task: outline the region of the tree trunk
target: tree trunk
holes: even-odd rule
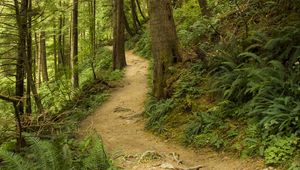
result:
[[[169,0],[149,0],[150,27],[151,40],[152,44],[152,52],[154,59],[153,89],[154,96],[158,99],[166,98],[170,96],[169,87],[170,86],[167,82],[171,75],[170,67],[181,60],[178,50],[177,38],[175,26],[171,8]]]
[[[27,100],[30,100],[26,102],[27,104],[27,113],[31,113],[31,103],[30,92],[32,92],[35,100],[36,105],[38,109],[38,112],[41,113],[44,111],[41,100],[37,91],[37,88],[36,88],[33,76],[35,74],[32,70],[32,64],[35,62],[32,62],[32,33],[31,26],[32,28],[31,22],[32,24],[32,19],[31,14],[29,14],[27,19],[28,21],[27,48],[27,60],[25,61],[25,65],[27,76]],[[31,0],[30,0],[28,6],[28,10],[31,11],[32,9],[32,5]]]
[[[79,79],[78,62],[78,0],[73,0],[72,20],[72,29],[71,54],[71,64],[72,80],[72,84],[73,88],[78,88],[79,86]]]
[[[127,32],[130,36],[134,36],[134,34],[132,30],[129,25],[126,15],[124,13],[124,25]]]
[[[136,0],[136,3],[140,13],[143,19],[146,20],[146,18],[142,11],[139,0]]]
[[[40,33],[40,37],[39,41],[40,45],[40,61],[42,76],[42,81],[44,82],[48,82],[49,80],[48,75],[47,64],[46,47],[46,35],[45,31],[41,31]]]
[[[63,74],[67,75],[66,70],[66,62],[64,50],[65,49],[64,36],[65,34],[63,30],[64,24],[64,16],[62,12],[61,12],[59,16],[59,20],[58,37],[57,47],[58,51],[58,70],[59,76],[60,78]],[[59,1],[59,5],[61,8],[63,7],[62,2],[61,0]]]
[[[57,55],[57,45],[56,30],[56,25],[55,21],[56,23],[55,19],[53,19],[53,23],[54,23],[53,27],[54,29],[53,34],[54,32],[53,37],[53,50],[54,64],[55,80],[58,80],[58,70]]]
[[[30,84],[33,83],[30,81],[34,81],[32,79],[32,37],[31,28],[32,26],[31,15],[30,13],[32,9],[32,5],[31,0],[29,0],[27,9],[28,7],[29,14],[27,17],[28,26],[27,39],[27,59],[25,63],[26,67],[27,82],[26,87],[27,85],[26,96],[26,112],[27,114],[31,114],[32,113],[31,102],[31,88]]]
[[[125,51],[125,45],[124,26],[124,0],[114,0],[114,18],[113,16],[114,22],[114,30],[113,35],[114,39],[113,52],[113,69],[122,69],[126,66]]]
[[[38,35],[39,34],[35,33],[35,37],[36,51],[36,59],[37,75],[37,83],[39,87],[41,84],[41,79],[42,81],[41,76],[41,66],[40,51],[40,45]]]
[[[27,10],[28,0],[22,0],[21,3],[21,8],[19,8],[19,4],[17,0],[14,0],[15,11],[16,15],[16,19],[18,30],[18,51],[17,60],[16,77],[15,92],[16,96],[19,100],[13,102],[15,111],[15,115],[17,134],[17,143],[16,150],[18,151],[25,145],[25,141],[22,135],[22,131],[23,131],[21,122],[23,113],[24,113],[24,106],[22,98],[23,98],[24,92],[24,73],[25,75],[24,66],[24,62],[27,58],[26,57],[26,48],[27,26]]]
[[[91,59],[91,66],[94,80],[98,79],[97,78],[95,68],[94,61],[95,63],[96,51],[96,0],[91,0],[90,5],[90,14],[91,18],[90,31],[90,36],[91,52],[90,51]]]
[[[137,32],[139,28],[137,27],[141,26],[141,25],[138,18],[136,11],[136,7],[135,0],[130,0],[131,12],[133,22],[134,30]]]

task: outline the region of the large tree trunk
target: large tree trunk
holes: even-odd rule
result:
[[[41,31],[40,33],[40,37],[39,41],[40,45],[39,44],[40,49],[39,47],[40,53],[40,63],[42,75],[42,78],[43,82],[47,82],[49,81],[48,74],[47,62],[46,49],[46,35],[45,31]]]
[[[154,59],[153,89],[154,96],[158,99],[162,99],[170,96],[169,87],[170,86],[167,82],[171,75],[170,67],[181,60],[178,50],[177,38],[175,26],[171,8],[169,0],[149,0],[150,27],[151,38],[152,46],[152,52]]]
[[[113,11],[114,17],[113,16],[114,22],[114,30],[113,35],[114,39],[113,52],[113,69],[122,69],[126,66],[125,51],[125,45],[124,26],[124,0],[114,0],[114,13]]]
[[[78,88],[79,86],[79,79],[78,62],[78,0],[73,0],[72,20],[72,29],[71,54],[71,64],[72,80],[72,84],[73,88]]]

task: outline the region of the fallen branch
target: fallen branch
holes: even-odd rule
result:
[[[10,102],[19,102],[20,100],[16,98],[8,96],[7,96],[0,94],[0,99]]]

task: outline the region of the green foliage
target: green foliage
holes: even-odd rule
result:
[[[206,70],[206,69],[203,63],[201,62],[196,62],[198,63],[193,63],[190,68],[182,72],[178,80],[175,85],[175,90],[174,94],[173,94],[175,98],[183,98],[189,95],[194,97],[195,98],[199,97],[203,92],[202,89],[199,88],[200,83],[202,82],[204,78],[202,77]]]
[[[188,56],[190,51],[195,51],[200,48],[206,56],[205,62],[186,63],[179,65],[180,69],[174,69],[174,78],[175,82],[171,87],[173,94],[170,99],[158,102],[151,99],[146,112],[149,117],[148,127],[157,127],[152,130],[167,132],[174,130],[171,124],[178,126],[176,132],[182,132],[181,137],[185,144],[191,144],[197,147],[204,147],[209,146],[215,148],[233,149],[239,152],[242,157],[262,155],[268,164],[289,164],[293,162],[289,160],[299,152],[298,144],[300,128],[300,93],[299,89],[300,81],[300,51],[299,44],[300,40],[299,17],[299,5],[292,0],[284,1],[260,1],[234,0],[222,1],[216,0],[208,1],[212,15],[209,19],[201,16],[198,2],[194,0],[183,2],[182,7],[175,8],[174,15],[180,44],[183,49],[184,57]],[[296,158],[291,169],[298,169],[299,165]],[[174,106],[169,110],[165,104],[171,100]],[[175,111],[180,117],[172,117]],[[189,107],[192,105],[201,105],[196,107]],[[197,52],[198,58],[202,57]],[[188,119],[186,121],[176,119]]]
[[[165,130],[163,126],[168,115],[167,114],[174,108],[175,104],[173,100],[174,99],[169,99],[165,100],[157,101],[153,98],[152,100],[149,100],[146,106],[145,111],[145,115],[150,118],[146,126],[147,128],[158,132],[159,133],[161,133]]]
[[[63,138],[59,138],[56,140],[41,140],[37,138],[28,137],[27,140],[30,144],[29,148],[25,148],[26,153],[19,153],[19,154],[4,150],[5,149],[0,150],[0,157],[3,161],[1,165],[1,169],[20,170],[25,170],[30,169],[39,170],[44,169],[42,170],[80,169],[86,170],[91,169],[105,170],[111,167],[111,166],[105,152],[100,138],[96,136],[90,136],[83,140],[78,144],[74,140],[70,140]]]
[[[267,164],[274,164],[285,163],[291,159],[294,154],[296,149],[295,147],[299,142],[299,138],[293,135],[289,137],[272,136],[270,137],[271,139],[268,143],[266,150],[264,152],[264,156]]]
[[[220,149],[225,144],[223,139],[216,133],[212,132],[213,133],[203,133],[196,136],[195,135],[194,141],[194,145],[197,147],[202,148],[206,146],[210,146],[216,149]]]
[[[151,48],[150,37],[150,33],[148,29],[146,29],[142,32],[137,34],[128,41],[126,43],[126,47],[129,49],[133,49],[134,51],[135,52],[141,56],[147,58],[147,59],[151,59],[152,57]]]

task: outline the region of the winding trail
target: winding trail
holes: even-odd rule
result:
[[[132,170],[156,170],[172,168],[178,170],[199,165],[204,165],[201,169],[206,170],[259,170],[263,169],[263,165],[261,161],[257,160],[243,160],[235,159],[222,153],[218,153],[207,149],[195,151],[191,149],[163,140],[144,130],[144,121],[140,116],[144,109],[144,104],[148,90],[147,83],[148,61],[140,57],[133,54],[132,51],[127,51],[126,56],[128,65],[125,70],[124,78],[120,83],[120,87],[112,89],[110,98],[102,105],[97,109],[95,113],[82,122],[79,130],[79,134],[86,134],[94,130],[101,135],[106,149],[116,165],[125,169]],[[177,162],[182,161],[182,163]]]

